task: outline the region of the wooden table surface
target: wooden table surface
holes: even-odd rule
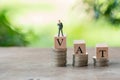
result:
[[[52,55],[51,54],[53,53],[52,48],[33,48],[15,47],[11,47],[9,48],[0,48],[0,80],[120,80],[120,48],[109,48],[109,57],[110,63],[109,61],[109,66],[105,67],[94,67],[93,65],[92,56],[96,55],[95,54],[95,49],[93,48],[87,48],[87,51],[89,55],[89,63],[87,67],[72,67],[72,57],[73,49],[71,48],[70,47],[67,51],[67,66],[65,67],[56,67],[52,65],[51,66],[52,60]]]

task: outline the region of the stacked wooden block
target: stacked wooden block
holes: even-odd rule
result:
[[[74,43],[74,47],[73,60],[73,66],[80,67],[89,65],[88,64],[88,55],[86,51],[86,45],[84,40],[75,40]]]
[[[61,67],[66,66],[67,60],[66,61],[67,57],[67,53],[66,42],[66,36],[58,36],[60,37],[56,36],[54,38],[54,44],[53,53],[54,51],[53,56],[53,63],[56,67],[57,66]]]
[[[54,37],[54,41],[53,56],[53,63],[56,67],[57,66],[61,67],[66,66],[67,60],[67,55],[66,40],[66,36],[56,36]],[[87,66],[88,64],[88,54],[86,50],[86,44],[84,40],[74,40],[74,46],[73,61],[72,65],[78,67]],[[96,56],[93,56],[94,66],[107,66],[108,64],[108,48],[107,44],[97,44],[96,47]]]
[[[108,66],[108,48],[107,44],[97,44],[96,47],[96,56],[93,56],[94,65],[97,66]]]

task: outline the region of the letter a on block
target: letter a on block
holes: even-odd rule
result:
[[[54,48],[57,49],[65,49],[66,47],[66,36],[59,36],[61,37],[55,36],[54,39]]]
[[[81,53],[83,53],[81,48],[79,47],[81,46],[79,46],[76,52],[76,54]]]
[[[86,45],[84,40],[74,40],[74,53],[77,54],[86,54]]]
[[[96,58],[99,59],[104,58],[108,59],[108,46],[105,44],[97,44],[96,47]]]

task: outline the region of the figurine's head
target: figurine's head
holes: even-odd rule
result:
[[[62,21],[58,20],[59,23]]]

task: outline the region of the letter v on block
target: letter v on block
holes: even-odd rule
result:
[[[63,42],[63,40],[62,38],[60,43],[60,39],[57,39],[57,41],[60,47]]]
[[[65,49],[66,47],[66,36],[59,36],[61,37],[55,36],[54,39],[54,48],[57,49]]]

